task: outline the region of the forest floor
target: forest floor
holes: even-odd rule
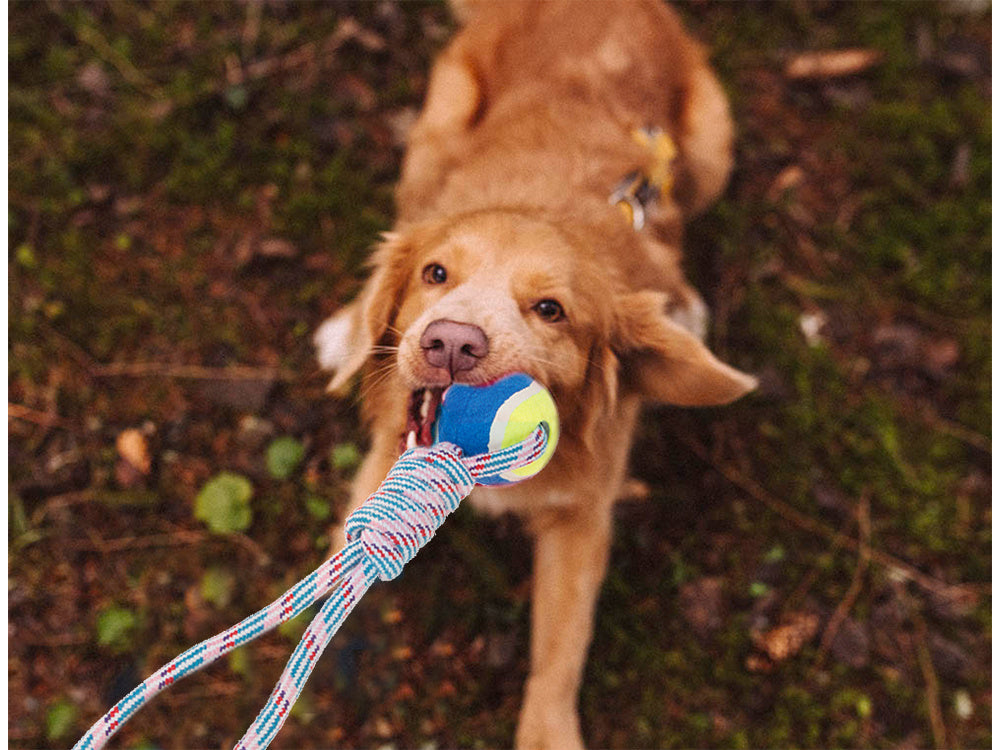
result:
[[[619,507],[611,569],[602,593],[581,701],[584,734],[593,747],[988,747],[991,743],[991,17],[974,3],[691,2],[680,9],[694,34],[705,42],[732,101],[739,132],[735,174],[723,200],[689,227],[687,271],[714,311],[709,344],[723,359],[762,378],[758,392],[724,410],[654,409],[646,416],[634,454],[634,472],[652,488],[649,499]],[[232,2],[48,2],[12,2],[9,9],[9,338],[8,737],[11,748],[67,747],[136,683],[183,650],[260,608],[321,562],[363,445],[355,401],[330,398],[310,345],[311,332],[359,288],[368,247],[393,221],[392,195],[406,130],[419,108],[431,60],[453,29],[441,4]],[[377,586],[358,607],[319,664],[276,747],[503,747],[511,744],[527,667],[530,543],[515,518],[488,520],[462,508],[397,582]],[[304,625],[295,621],[156,697],[113,741],[118,747],[211,748],[233,745],[264,703]],[[850,75],[797,76],[804,54],[863,49]]]

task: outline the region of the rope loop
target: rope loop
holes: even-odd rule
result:
[[[345,521],[345,532],[348,542],[359,541],[367,559],[375,567],[379,580],[388,581],[398,577],[403,568],[430,539],[446,518],[473,489],[475,482],[469,470],[461,459],[461,451],[452,444],[442,443],[432,447],[420,447],[409,450],[399,459],[376,491]]]
[[[375,569],[380,580],[388,581],[397,577],[405,566],[430,539],[445,520],[471,492],[479,477],[496,476],[513,467],[527,465],[542,455],[547,444],[548,426],[543,422],[528,438],[512,446],[487,454],[465,457],[458,446],[445,442],[428,447],[416,447],[403,454],[376,491],[346,519],[345,532],[348,543],[359,541],[367,560]]]

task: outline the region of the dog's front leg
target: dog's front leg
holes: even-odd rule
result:
[[[584,748],[577,708],[579,686],[591,636],[595,605],[607,566],[611,535],[611,502],[590,501],[587,505],[546,518],[536,525],[532,616],[531,671],[527,685],[515,743],[520,750]]]

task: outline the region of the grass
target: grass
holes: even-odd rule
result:
[[[987,746],[991,739],[991,125],[989,13],[959,12],[937,3],[682,4],[684,19],[707,46],[733,103],[739,130],[736,173],[724,199],[690,226],[686,242],[689,273],[715,313],[709,343],[726,360],[762,376],[759,393],[728,409],[650,411],[635,450],[634,469],[653,489],[650,502],[622,506],[581,699],[585,735],[595,747],[808,747]],[[430,61],[447,36],[448,12],[438,4],[53,3],[17,2],[10,7],[9,184],[9,479],[9,736],[12,747],[63,747],[152,669],[269,601],[319,562],[326,544],[324,501],[339,511],[361,435],[354,403],[326,397],[308,345],[311,331],[357,289],[367,248],[392,222],[392,190],[402,150],[397,129],[420,103]],[[402,581],[373,590],[338,636],[279,741],[291,746],[495,747],[511,744],[527,663],[530,543],[513,520],[489,521],[463,509],[411,567],[420,591]],[[263,703],[292,646],[289,633],[275,634],[158,698],[115,740],[127,747],[232,745]],[[244,533],[211,534],[195,516],[195,497],[222,471],[243,475],[253,486],[251,523]],[[851,79],[792,84],[781,71],[796,52],[850,46],[880,50],[881,63]],[[114,441],[128,427],[143,431],[154,458],[150,475],[128,475]],[[268,447],[278,440],[304,452],[289,473],[268,471]],[[780,627],[810,622],[792,649],[774,651]],[[181,376],[193,364],[210,374],[243,365],[239,380]],[[113,374],[136,362],[152,365],[138,378]]]

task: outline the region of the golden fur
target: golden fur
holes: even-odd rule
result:
[[[372,432],[372,447],[354,484],[353,505],[372,493],[397,457],[412,391],[453,381],[486,382],[511,371],[525,371],[551,389],[561,413],[562,438],[551,464],[532,480],[509,488],[475,490],[471,502],[493,512],[516,511],[535,537],[531,664],[516,740],[520,748],[582,747],[576,704],[597,595],[608,560],[612,506],[624,483],[630,438],[644,400],[691,406],[728,403],[754,388],[755,380],[717,360],[698,339],[705,325],[704,304],[681,274],[680,247],[683,221],[718,196],[730,171],[732,130],[726,101],[700,47],[686,35],[672,10],[657,2],[460,2],[464,27],[434,65],[424,109],[411,134],[398,191],[398,224],[373,255],[373,272],[359,299],[323,325],[316,336],[321,364],[336,372],[332,387],[339,390],[362,371],[363,415]],[[678,148],[673,189],[650,210],[645,228],[637,232],[607,200],[611,189],[630,171],[649,167],[650,155],[630,134],[642,126],[657,126],[670,134]],[[456,372],[431,365],[420,339],[429,324],[440,319],[475,326],[485,334],[489,351],[469,369]],[[565,317],[541,316],[541,300],[557,300]],[[427,276],[438,265],[447,278],[440,282]]]

